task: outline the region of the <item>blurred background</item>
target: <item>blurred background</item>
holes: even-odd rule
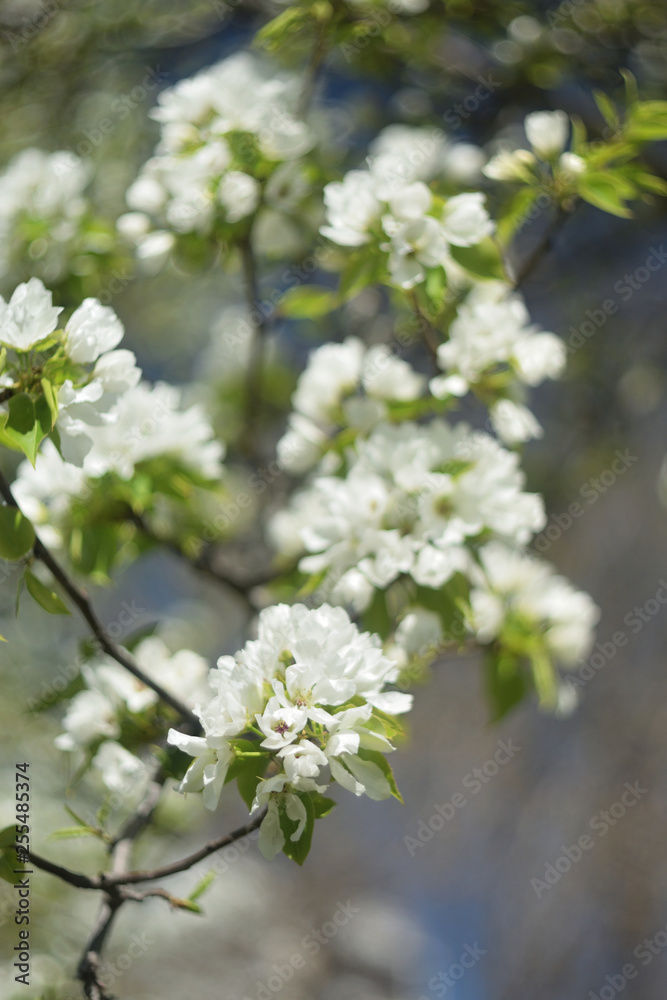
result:
[[[416,696],[407,741],[392,761],[405,803],[357,800],[338,792],[339,805],[319,829],[304,869],[281,856],[267,864],[250,841],[171,881],[170,892],[186,895],[208,868],[217,876],[202,901],[206,917],[173,911],[159,898],[123,911],[108,946],[105,983],[121,998],[227,1000],[415,1000],[452,995],[460,1000],[573,1000],[617,995],[662,1000],[667,969],[667,862],[665,858],[667,718],[667,607],[656,597],[667,584],[667,473],[663,469],[667,423],[667,284],[663,265],[644,280],[645,261],[667,242],[667,206],[658,200],[624,221],[580,205],[522,289],[534,320],[572,345],[566,379],[538,390],[533,401],[546,435],[525,453],[529,488],[544,493],[551,520],[538,549],[600,605],[601,666],[579,673],[581,704],[572,718],[554,719],[527,702],[497,724],[490,724],[480,665],[474,657],[438,661]],[[363,160],[369,140],[391,121],[448,128],[446,115],[491,71],[501,83],[458,125],[452,138],[480,146],[489,155],[499,134],[511,135],[529,110],[559,107],[603,131],[590,88],[620,95],[620,66],[636,74],[643,98],[663,98],[667,76],[667,7],[656,0],[572,0],[563,4],[406,0],[392,8],[392,22],[349,58],[334,50],[320,81],[315,108],[340,171]],[[157,127],[147,116],[158,90],[248,44],[257,28],[282,8],[250,2],[16,2],[0,3],[0,159],[4,164],[26,147],[73,150],[93,166],[90,195],[108,236],[124,207],[123,194],[156,142]],[[206,398],[224,440],[243,360],[226,349],[221,314],[240,305],[235,274],[172,267],[158,275],[141,274],[111,237],[81,255],[76,280],[55,289],[65,306],[116,279],[112,301],[147,377],[187,384],[189,398]],[[15,761],[31,761],[34,848],[75,868],[93,871],[103,863],[103,847],[88,840],[53,841],[48,832],[71,824],[62,806],[68,756],[53,749],[63,708],[29,711],[73,662],[83,630],[77,620],[52,619],[27,603],[16,620],[11,565],[2,563],[2,684],[0,743],[8,790]],[[233,595],[204,582],[168,555],[152,553],[117,574],[114,588],[93,594],[103,622],[117,621],[123,601],[137,608],[136,629],[158,622],[158,634],[174,649],[187,646],[212,659],[243,644],[247,610]],[[14,890],[0,881],[0,994],[56,1000],[80,996],[71,974],[97,909],[97,900],[40,873],[33,877],[33,988],[15,987],[12,968]],[[356,332],[373,342],[389,335],[384,303],[367,294],[321,324],[278,322],[271,339],[272,414],[266,447],[281,434],[290,391],[309,348]],[[244,807],[230,796],[214,816],[172,794],[158,813],[158,833],[138,843],[137,865],[175,858],[244,820]],[[78,811],[93,812],[99,792],[91,778],[66,800]],[[619,309],[591,333],[591,316],[609,298]],[[519,256],[541,235],[539,217],[520,234]],[[262,289],[273,288],[285,264],[263,263]],[[649,152],[653,171],[667,177],[664,143]],[[594,843],[573,862],[565,852],[586,833]],[[0,797],[0,827],[12,822],[14,797]],[[232,458],[230,476],[243,483],[249,470]],[[570,504],[579,502],[584,513],[567,524]],[[513,755],[493,765],[501,741]],[[96,143],[102,118],[114,126]],[[295,240],[293,260],[308,251]],[[299,66],[298,49],[283,58]],[[11,274],[3,295],[21,278]]]

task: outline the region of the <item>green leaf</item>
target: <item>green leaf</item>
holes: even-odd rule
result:
[[[56,840],[72,839],[80,837],[94,836],[99,837],[101,832],[92,827],[79,825],[72,827],[62,828],[54,831],[50,834],[50,838]]]
[[[396,784],[392,769],[384,754],[379,751],[371,750],[361,747],[357,750],[357,754],[361,759],[374,764],[381,770],[387,781],[391,789],[392,796],[403,804],[403,799],[399,790]]]
[[[442,311],[445,305],[447,290],[447,277],[444,268],[440,267],[428,269],[424,286],[424,290],[429,302],[431,312],[436,315]]]
[[[3,851],[0,855],[0,878],[12,884],[16,884],[21,878],[20,866],[12,855]],[[18,872],[13,871],[18,868]]]
[[[170,900],[171,904],[176,907],[196,914],[204,914],[202,908],[197,904],[189,899],[183,899],[171,897]]]
[[[613,128],[617,128],[619,124],[619,118],[617,110],[610,98],[603,91],[595,90],[593,93],[594,100],[603,118],[608,125]]]
[[[51,428],[52,430],[57,418],[58,412],[57,391],[51,382],[45,378],[41,378],[41,385],[51,416]]]
[[[70,615],[70,611],[55,591],[51,590],[37,577],[31,572],[26,570],[25,575],[25,579],[27,590],[36,602],[46,611],[51,614]]]
[[[497,232],[502,245],[506,246],[511,240],[516,231],[520,228],[537,199],[540,192],[538,188],[530,186],[524,186],[516,193],[502,213],[498,223]]]
[[[367,254],[353,253],[341,273],[338,291],[339,300],[341,303],[349,301],[355,297],[368,286],[375,283],[379,276],[379,262]]]
[[[618,176],[610,173],[591,173],[581,178],[578,187],[578,193],[586,201],[605,212],[623,218],[632,218],[632,213],[622,199],[627,196],[620,193],[618,181]]]
[[[450,251],[453,258],[463,267],[473,275],[483,278],[496,278],[503,279],[505,275],[498,247],[491,238],[487,237],[481,243],[471,247],[463,247],[451,246]]]
[[[469,585],[463,574],[456,573],[439,591],[419,585],[416,590],[415,602],[425,608],[435,612],[439,615],[443,628],[443,637],[445,641],[464,638],[464,630],[462,625],[463,615],[461,604],[467,600],[469,592]]]
[[[281,829],[285,838],[283,853],[298,864],[302,866],[310,850],[315,818],[315,810],[309,794],[298,795],[306,810],[306,822],[301,837],[296,842],[290,839],[298,827],[298,823],[287,816],[283,802],[281,802],[279,815]]]
[[[216,880],[216,873],[213,871],[208,871],[198,883],[190,894],[188,898],[189,901],[193,902],[204,894],[211,885]]]
[[[642,170],[637,170],[632,172],[632,180],[637,184],[646,190],[659,195],[667,196],[667,182],[662,178]]]
[[[362,619],[364,630],[378,634],[381,638],[386,639],[391,633],[393,626],[392,620],[387,609],[386,598],[385,592],[374,589],[373,596],[371,602],[367,609],[363,612]]]
[[[667,102],[655,100],[637,103],[629,112],[626,130],[624,134],[629,141],[644,141],[659,140],[667,138]]]
[[[254,42],[271,52],[279,49],[293,33],[301,29],[308,20],[308,12],[298,6],[292,6],[285,10],[262,27],[255,36]]]
[[[45,397],[41,396],[35,401],[26,393],[19,393],[9,399],[8,410],[3,428],[3,432],[6,438],[22,451],[34,466],[37,452],[40,443],[48,434],[52,427],[52,420],[49,405]]]
[[[9,825],[0,831],[0,850],[14,847],[16,843],[16,824]]]
[[[330,289],[316,285],[308,285],[289,289],[282,298],[279,309],[281,315],[288,318],[298,319],[309,318],[318,318],[328,314],[338,306],[338,295]]]
[[[496,722],[504,716],[522,700],[527,690],[527,682],[520,670],[519,658],[505,650],[494,647],[488,650],[484,666],[488,696],[490,700],[492,713],[491,721]]]
[[[329,814],[337,804],[334,800],[316,792],[310,792],[310,798],[312,803],[315,819],[323,818]]]
[[[26,554],[31,550],[35,540],[34,530],[30,522],[17,508],[10,506],[0,506],[0,557],[10,561],[16,561]]]
[[[629,108],[639,102],[639,95],[637,83],[635,76],[626,68],[621,68],[620,73],[624,80],[625,84],[625,105]]]
[[[233,742],[234,749],[238,752],[228,770],[225,784],[236,779],[239,792],[248,809],[250,810],[255,797],[257,785],[264,774],[268,765],[270,754],[260,750],[258,743],[243,739],[238,739]],[[254,754],[244,758],[243,753]]]

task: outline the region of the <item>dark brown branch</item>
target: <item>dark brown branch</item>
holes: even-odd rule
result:
[[[76,872],[54,863],[29,850],[28,857],[31,863],[36,867],[59,878],[72,886],[79,888],[98,890],[102,888],[102,884],[100,880],[99,876],[88,876],[82,873]]]
[[[204,550],[198,558],[191,558],[175,540],[163,538],[156,534],[142,516],[135,511],[131,511],[128,518],[134,523],[144,536],[155,544],[165,548],[195,571],[204,575],[219,585],[236,593],[254,613],[256,609],[248,593],[255,587],[271,581],[269,577],[243,584],[229,577],[210,564],[208,551]]]
[[[265,808],[243,826],[220,838],[209,842],[197,851],[185,858],[167,865],[155,869],[142,871],[124,872],[118,875],[105,876],[105,885],[120,886],[159,879],[188,870],[203,859],[242,838],[257,829],[263,820],[266,813]]]
[[[514,290],[520,290],[530,276],[531,277],[544,254],[553,248],[556,236],[568,214],[559,205],[557,210],[543,232],[541,237],[536,246],[524,261],[514,277]]]
[[[198,726],[198,721],[188,708],[158,683],[145,674],[132,657],[114,642],[108,634],[84,591],[74,583],[37,536],[33,548],[34,556],[44,564],[78,610],[88,625],[103,651],[159,696],[163,702],[169,705],[188,723]],[[0,493],[8,505],[18,508],[9,483],[0,470]]]
[[[103,891],[117,895],[116,890],[124,886],[141,882],[153,881],[188,870],[200,861],[249,834],[258,828],[266,815],[266,808],[245,824],[230,833],[209,842],[192,854],[176,862],[150,870],[127,871],[116,867],[109,873],[101,873],[95,876],[88,876],[82,873],[75,872],[51,862],[32,852],[28,854],[32,864],[75,887]],[[114,850],[114,858],[122,845],[130,845],[136,836],[138,831],[131,830],[129,836],[117,841]],[[150,819],[148,815],[143,825]]]

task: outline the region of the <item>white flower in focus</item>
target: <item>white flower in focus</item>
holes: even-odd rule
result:
[[[123,339],[124,327],[112,309],[102,305],[96,298],[87,298],[75,311],[67,322],[65,329],[65,344],[68,355],[76,364],[86,364],[97,360],[101,354],[111,351]]]
[[[197,737],[185,735],[171,728],[168,734],[168,742],[185,753],[195,758],[179,785],[179,791],[184,794],[191,792],[202,792],[204,806],[211,811],[216,809],[229,767],[233,759],[233,753],[225,738]]]
[[[0,295],[0,343],[15,350],[25,352],[55,331],[61,308],[52,306],[52,293],[46,289],[38,278],[32,278],[27,282],[18,286],[13,293],[8,304]]]
[[[262,714],[256,716],[257,722],[265,737],[260,746],[273,750],[278,750],[293,742],[307,721],[307,713],[301,708],[287,707],[281,706],[278,697],[273,697],[268,702]]]

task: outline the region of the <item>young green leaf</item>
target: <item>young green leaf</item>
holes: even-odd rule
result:
[[[383,753],[379,751],[366,749],[362,747],[357,751],[358,755],[361,759],[376,765],[380,770],[388,782],[393,797],[403,804],[403,799],[396,783],[391,767]]]
[[[25,576],[25,582],[28,591],[35,601],[46,611],[50,614],[70,615],[70,611],[55,591],[52,590],[30,571],[26,569]]]
[[[314,285],[290,288],[285,294],[280,304],[280,312],[282,316],[295,319],[312,318],[319,318],[326,315],[338,306],[338,297],[336,293],[325,287]]]
[[[304,863],[310,850],[315,818],[315,811],[309,794],[302,794],[298,797],[305,807],[306,813],[306,822],[300,838],[294,842],[291,838],[298,828],[298,823],[288,817],[283,806],[280,810],[280,826],[285,838],[283,853],[300,865]]]
[[[53,427],[51,412],[49,405],[45,397],[41,396],[35,401],[26,393],[18,393],[10,398],[8,405],[8,411],[3,428],[3,435],[23,452],[34,466],[39,445]]]
[[[0,557],[15,562],[31,550],[35,540],[34,530],[30,522],[17,508],[10,506],[0,506]]]

